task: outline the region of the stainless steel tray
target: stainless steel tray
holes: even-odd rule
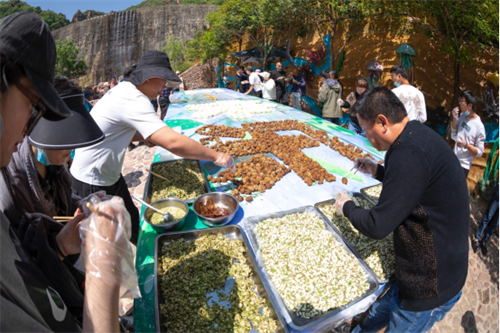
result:
[[[382,186],[382,183],[379,184],[370,186],[361,189],[360,192],[364,197],[366,199],[371,203],[374,205],[376,205],[379,203],[374,201],[369,195],[365,193],[368,189],[379,186]]]
[[[253,254],[260,270],[262,268],[262,275],[267,290],[272,294],[272,300],[276,302],[275,309],[279,309],[289,326],[296,330],[301,331],[310,329],[340,312],[352,306],[373,293],[378,289],[378,284],[376,276],[363,260],[346,243],[336,228],[333,228],[330,221],[320,212],[315,208],[311,206],[307,206],[277,213],[248,218],[244,220],[244,229],[252,244],[252,249],[259,255]],[[370,285],[369,289],[359,298],[339,308],[330,310],[320,315],[307,319],[297,316],[292,310],[287,308],[281,296],[277,291],[270,277],[265,269],[265,265],[260,257],[260,247],[255,230],[252,226],[268,219],[281,218],[291,214],[297,213],[312,213],[319,217],[324,222],[326,229],[334,235],[335,239],[345,247],[347,251],[355,256],[365,272],[367,280]]]
[[[203,177],[204,183],[205,193],[210,193],[210,188],[202,165],[199,160],[183,159],[179,159],[175,160],[158,162],[155,162],[150,165],[150,171],[152,171],[155,166],[168,163],[172,163],[180,161],[191,161],[195,162],[199,165],[200,171]],[[149,173],[145,187],[146,191],[144,192],[144,196],[143,200],[148,203],[151,203],[151,199],[153,191],[152,185],[154,184],[152,180],[155,176]],[[188,204],[192,204],[196,199],[196,198],[188,200],[183,200]]]
[[[264,298],[271,312],[271,316],[276,322],[278,326],[277,333],[288,332],[284,323],[283,318],[278,315],[263,283],[260,273],[257,269],[253,258],[250,253],[248,240],[244,236],[240,227],[235,225],[191,231],[177,232],[157,235],[155,245],[155,265],[154,269],[155,273],[154,277],[155,297],[155,310],[156,332],[162,332],[160,324],[165,320],[159,310],[159,305],[165,301],[160,289],[158,276],[163,274],[160,263],[161,253],[160,253],[162,246],[172,241],[176,241],[182,238],[189,241],[208,235],[214,235],[221,234],[228,239],[243,241],[246,250],[244,253],[246,261],[252,272],[252,276],[257,288],[256,292],[258,293],[259,297]]]
[[[356,249],[344,236],[341,232],[329,218],[321,211],[320,207],[331,204],[335,204],[335,199],[329,199],[331,200],[326,200],[315,204],[314,206],[324,218],[328,220],[328,221],[335,230],[342,238],[345,243],[355,254],[358,259],[363,261],[364,265],[377,279],[378,283],[383,284],[387,283],[393,279],[394,273],[391,278],[386,280],[379,278],[371,268],[362,257]],[[367,200],[370,204],[375,205],[370,201],[365,196],[360,193],[354,193],[353,196],[355,198],[359,198]]]

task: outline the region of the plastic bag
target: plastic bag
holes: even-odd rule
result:
[[[109,200],[102,201],[99,197],[94,195],[89,198],[88,203],[85,207],[92,211],[89,217],[82,222],[79,229],[80,236],[82,243],[82,247],[80,256],[74,266],[83,272],[116,284],[120,285],[121,294],[125,294],[130,293],[135,298],[140,298],[141,296],[138,284],[138,278],[134,262],[134,253],[132,245],[129,241],[131,234],[131,223],[130,216],[124,205],[123,200],[117,196]]]

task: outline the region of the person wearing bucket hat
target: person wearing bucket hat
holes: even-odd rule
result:
[[[105,244],[91,237],[81,242],[77,228],[86,215],[81,214],[71,220],[57,233],[49,227],[55,222],[43,214],[25,214],[21,222],[37,220],[36,226],[27,222],[26,230],[15,230],[10,220],[0,208],[0,242],[2,257],[0,264],[0,331],[46,332],[51,331],[80,332],[82,328],[72,312],[67,288],[63,291],[53,275],[48,276],[44,267],[47,262],[56,265],[63,265],[65,260],[60,251],[56,261],[52,253],[59,250],[59,239],[70,237],[87,252],[91,247],[98,252],[108,253],[108,262],[93,262],[102,273],[108,275],[113,268],[109,262],[119,262],[124,255],[113,249],[117,246],[113,241],[112,229],[116,214],[125,214],[123,202],[112,207],[104,205],[103,210],[106,214],[97,213],[100,229],[96,232],[111,241]],[[71,113],[53,87],[53,80],[55,53],[55,42],[45,22],[33,13],[19,12],[0,19],[0,66],[1,70],[0,89],[0,167],[6,167],[23,136],[31,132],[41,115],[50,120],[67,118]],[[85,301],[83,311],[83,331],[118,331],[118,299],[120,284],[119,278],[106,280],[96,275],[85,278]],[[38,252],[40,243],[47,243],[46,252]],[[91,269],[91,265],[86,262],[86,270]],[[61,275],[59,281],[68,277]],[[46,88],[39,85],[45,82]]]
[[[129,78],[111,90],[94,106],[91,115],[107,137],[101,142],[89,147],[77,149],[70,171],[73,177],[72,189],[80,196],[85,197],[94,191],[103,190],[110,194],[122,197],[131,216],[132,224],[132,242],[137,242],[139,227],[139,213],[131,198],[126,182],[121,172],[124,160],[126,148],[131,141],[144,141],[149,145],[157,145],[179,156],[191,159],[211,161],[224,168],[231,168],[234,164],[233,158],[229,155],[217,152],[171,129],[156,114],[150,101],[151,98],[156,98],[165,87],[174,86],[181,82],[171,68],[168,56],[164,53],[157,51],[150,51],[145,53],[138,63],[137,67]]]
[[[87,111],[82,91],[71,81],[64,77],[55,77],[55,88],[62,96],[63,101],[71,110],[73,116],[60,121],[54,121],[42,118],[29,136],[24,139],[8,166],[2,169],[2,176],[0,176],[0,188],[11,189],[0,193],[0,207],[11,221],[20,220],[24,213],[42,213],[49,216],[73,216],[81,198],[72,194],[71,185],[71,176],[67,170],[65,164],[69,159],[73,149],[91,145],[104,140],[104,134]]]

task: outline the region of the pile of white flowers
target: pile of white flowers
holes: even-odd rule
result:
[[[288,309],[293,311],[299,316],[307,319],[327,311],[347,304],[363,295],[370,288],[365,273],[355,256],[349,253],[335,238],[333,234],[326,229],[323,221],[317,215],[310,213],[290,214],[280,219],[269,219],[258,224],[256,228],[260,250],[266,269],[275,287],[281,296]]]
[[[362,190],[363,194],[364,194],[370,198],[373,202],[378,203],[379,198],[382,190],[382,184],[378,184],[380,185],[373,186]]]
[[[252,118],[252,114],[268,113],[272,112],[274,108],[271,103],[261,103],[260,101],[248,100],[233,100],[229,101],[219,101],[207,103],[195,104],[188,105],[187,108],[191,111],[197,111],[191,116],[195,119],[202,119],[211,118],[223,114],[235,119],[241,119]]]
[[[395,271],[395,258],[393,240],[393,235],[392,233],[383,240],[377,240],[369,238],[360,233],[351,223],[348,219],[341,215],[337,214],[334,203],[318,207],[325,215],[340,231],[347,240],[356,250],[379,278],[386,281]],[[367,201],[360,198],[356,198],[360,206],[365,209],[371,209],[372,205]]]

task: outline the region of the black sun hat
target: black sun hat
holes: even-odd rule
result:
[[[170,62],[167,54],[159,51],[147,51],[141,58],[138,63],[136,68],[127,80],[128,81],[137,86],[143,84],[147,79],[154,78],[161,78],[167,80],[167,87],[175,87],[181,84],[181,80],[171,68]]]
[[[83,148],[97,143],[102,141],[105,137],[102,131],[87,110],[85,106],[84,93],[62,96],[61,97],[65,104],[71,111],[74,116],[58,121],[54,121],[42,118],[33,129],[28,138],[30,144],[38,148],[49,150],[57,150]]]
[[[59,96],[53,85],[55,73],[56,51],[55,42],[47,24],[39,17],[36,14],[28,12],[17,12],[0,19],[0,53],[9,60],[23,67],[25,73],[47,109],[43,116],[48,119],[57,120],[63,119],[72,115],[68,108]]]

